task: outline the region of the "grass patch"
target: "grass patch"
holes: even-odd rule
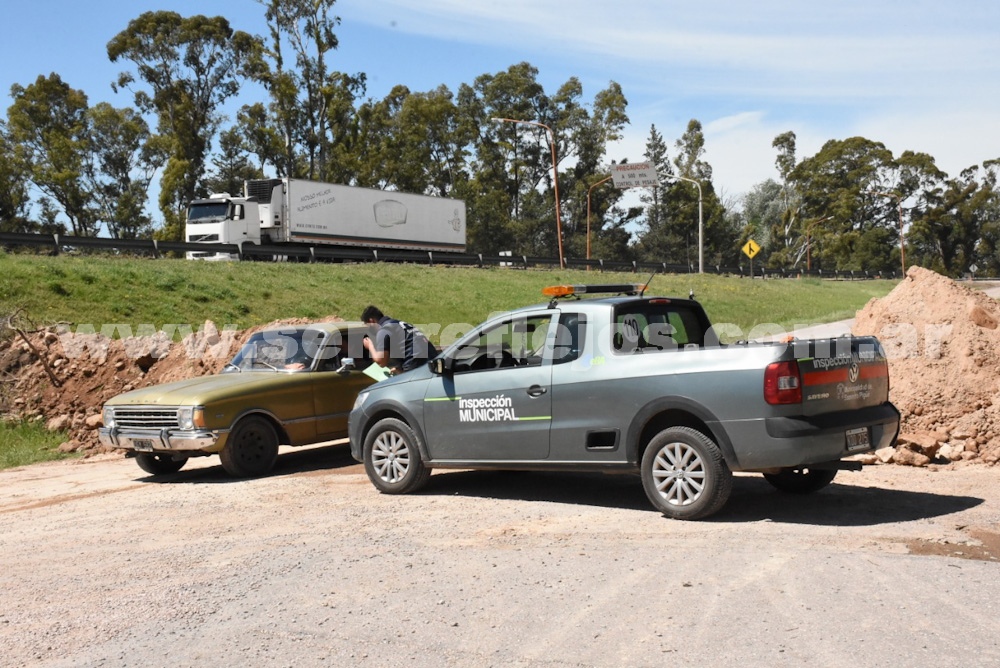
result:
[[[69,438],[65,432],[55,432],[45,429],[44,425],[37,421],[24,421],[18,422],[0,421],[0,469],[14,468],[40,462],[72,458],[79,455],[71,453],[62,453],[57,450],[58,446]]]
[[[542,286],[556,284],[644,282],[649,274],[564,270],[537,270],[458,268],[395,264],[314,264],[241,262],[200,262],[170,258],[152,259],[99,256],[43,256],[0,253],[0,310],[11,311],[16,304],[38,326],[61,322],[75,326],[90,324],[98,331],[111,324],[161,328],[165,324],[187,324],[199,329],[206,320],[240,329],[286,318],[319,318],[332,315],[355,321],[367,304],[376,304],[386,313],[416,324],[477,324],[495,312],[543,302]],[[746,332],[761,323],[775,323],[785,328],[851,318],[869,299],[886,295],[896,284],[895,280],[837,281],[813,279],[751,279],[707,274],[655,275],[649,293],[685,298],[692,290],[715,323],[733,323]]]

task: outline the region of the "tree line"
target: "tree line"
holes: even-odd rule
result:
[[[556,257],[558,201],[565,257],[652,261],[697,267],[699,193],[701,197],[705,264],[731,266],[748,262],[739,249],[751,238],[761,247],[755,263],[782,269],[891,271],[916,263],[949,275],[1000,272],[1000,210],[996,159],[968,168],[954,179],[939,169],[930,155],[908,151],[897,157],[881,143],[860,137],[829,141],[814,155],[799,160],[793,131],[774,138],[776,178],[759,183],[737,200],[715,192],[701,123],[693,118],[671,148],[654,124],[641,157],[656,164],[661,185],[644,190],[638,205],[627,205],[623,191],[610,185],[608,150],[629,123],[626,95],[615,81],[589,99],[575,76],[548,93],[538,81],[538,70],[524,61],[450,90],[445,86],[422,92],[396,85],[382,100],[366,97],[366,74],[338,72],[331,63],[341,20],[332,13],[336,0],[257,0],[266,18],[267,35],[253,35],[233,29],[226,18],[158,11],[142,13],[107,44],[107,58],[123,67],[112,89],[131,92],[134,106],[119,109],[106,102],[94,103],[54,73],[11,88],[12,103],[0,123],[0,230],[11,232],[70,232],[74,235],[181,240],[187,203],[213,192],[240,192],[243,179],[283,176],[457,198],[467,202],[469,251],[493,255],[508,249],[519,255]],[[220,111],[249,82],[263,90],[262,100],[243,105],[231,120]],[[147,212],[152,184],[159,178],[158,221]]]

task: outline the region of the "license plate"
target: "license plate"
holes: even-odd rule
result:
[[[851,429],[846,431],[846,444],[848,452],[871,449],[871,442],[869,428],[865,427],[861,428]]]
[[[135,450],[144,451],[153,451],[153,440],[149,439],[132,439],[132,445]]]

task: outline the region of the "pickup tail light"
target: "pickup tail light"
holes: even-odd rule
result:
[[[792,404],[801,403],[802,397],[800,372],[797,361],[791,361],[775,362],[768,365],[765,371],[764,380],[764,397],[767,403],[774,405],[783,404]]]

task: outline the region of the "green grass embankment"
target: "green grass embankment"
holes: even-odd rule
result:
[[[39,327],[62,322],[71,326],[121,324],[136,328],[140,325],[188,324],[198,328],[207,320],[241,329],[285,318],[318,318],[330,315],[356,320],[366,305],[375,303],[386,313],[413,323],[479,323],[491,313],[543,301],[542,287],[554,284],[644,282],[648,275],[577,271],[458,268],[386,264],[315,264],[200,262],[182,260],[18,255],[0,254],[0,316],[18,309]],[[823,281],[816,279],[751,280],[724,276],[688,274],[654,276],[649,293],[685,297],[692,289],[714,322],[733,323],[747,331],[759,323],[774,323],[787,327],[848,319],[871,298],[886,295],[896,283],[891,281]]]

